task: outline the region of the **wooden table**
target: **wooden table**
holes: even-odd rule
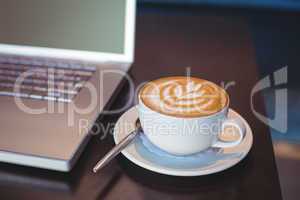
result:
[[[255,54],[248,25],[243,18],[226,13],[221,15],[213,10],[187,9],[164,10],[140,9],[137,17],[136,48],[135,62],[129,74],[133,79],[136,86],[146,81],[163,76],[176,75],[185,75],[186,67],[190,67],[192,76],[201,77],[218,83],[234,81],[235,84],[228,89],[231,99],[231,107],[243,115],[253,129],[254,137],[253,147],[248,156],[240,163],[234,167],[223,172],[212,175],[190,178],[181,178],[157,174],[143,169],[131,163],[121,155],[98,174],[92,174],[92,167],[114,144],[111,136],[100,139],[101,135],[93,136],[74,169],[68,174],[6,164],[0,164],[0,198],[5,200],[20,199],[40,199],[44,200],[63,199],[83,199],[87,200],[102,199],[147,199],[151,200],[158,199],[207,199],[211,200],[218,199],[226,200],[231,199],[241,200],[264,199],[281,199],[281,195],[273,153],[271,140],[268,128],[255,117],[250,108],[250,93],[252,88],[258,80],[258,71],[255,61]],[[124,105],[127,101],[128,86],[126,83],[111,109]],[[97,121],[108,125],[114,123],[122,113],[105,116]],[[262,99],[258,95],[255,99],[255,107],[263,112],[264,108]]]

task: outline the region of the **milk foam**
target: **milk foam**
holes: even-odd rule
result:
[[[140,96],[144,104],[154,110],[168,115],[184,117],[190,117],[210,115],[219,111],[223,108],[228,104],[228,97],[225,91],[214,83],[201,79],[189,77],[170,77],[166,78],[163,78],[150,82],[145,85],[141,91]]]

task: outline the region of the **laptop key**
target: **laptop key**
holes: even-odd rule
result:
[[[17,59],[4,59],[0,55],[0,95],[30,98],[38,100],[47,100],[65,102],[70,102],[77,94],[84,85],[85,81],[89,80],[95,71],[95,68],[91,66],[84,66],[76,65],[59,63],[60,66],[51,64],[50,66],[46,66],[40,61],[29,62],[27,59],[26,62],[17,61]],[[28,75],[23,73],[28,72]]]

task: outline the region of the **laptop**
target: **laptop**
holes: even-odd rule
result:
[[[133,62],[134,54],[135,0],[91,0],[87,1],[77,0],[47,0],[43,1],[29,0],[24,1],[14,0],[0,0],[0,111],[0,162],[10,163],[60,171],[70,171],[87,143],[89,136],[88,132],[99,115],[111,100],[113,94]]]

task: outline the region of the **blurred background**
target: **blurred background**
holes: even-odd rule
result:
[[[288,89],[288,132],[283,134],[271,128],[270,129],[272,137],[274,150],[283,198],[290,200],[296,200],[300,195],[300,180],[299,182],[300,174],[300,81],[299,72],[300,62],[299,58],[300,48],[300,0],[200,0],[139,0],[139,13],[150,12],[165,12],[172,9],[172,12],[189,15],[194,12],[202,12],[208,15],[238,18],[243,20],[249,28],[253,45],[255,52],[255,61],[261,78],[266,76],[283,67],[288,66],[288,83],[283,87]],[[275,92],[271,90],[267,90],[263,92],[266,110],[268,117],[273,118],[275,105]],[[241,69],[241,76],[247,76],[247,74],[243,74]]]
[[[296,11],[300,9],[300,5],[299,0],[137,0],[141,3],[160,3],[172,5],[198,5],[219,6],[236,7],[253,8],[264,8],[275,9]]]

